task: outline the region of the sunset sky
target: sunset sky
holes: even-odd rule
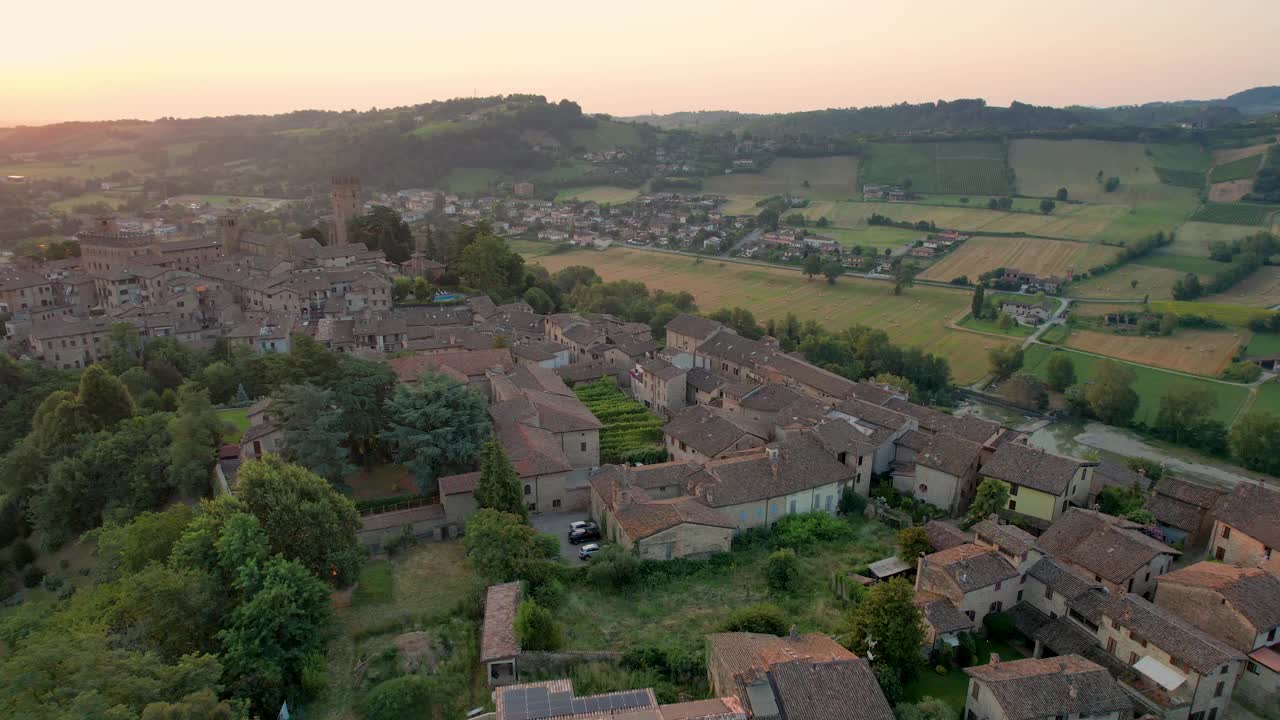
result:
[[[183,3],[131,0],[120,3],[15,1],[2,11],[7,29],[0,65],[0,126],[78,120],[270,113],[306,108],[341,109],[395,106],[459,96],[527,92],[577,100],[588,111],[623,115],[705,109],[771,112],[977,97],[1002,106],[1015,99],[1030,103],[1112,105],[1174,99],[1221,97],[1253,86],[1280,83],[1280,51],[1274,39],[1280,15],[1278,0],[1080,0],[1058,3],[1030,0],[817,1],[695,0],[624,3],[596,0],[454,2],[394,0],[349,3],[272,0]]]

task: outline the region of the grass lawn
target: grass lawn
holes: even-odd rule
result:
[[[921,231],[889,227],[868,227],[863,229],[827,228],[810,228],[818,234],[833,237],[843,248],[876,248],[882,250],[888,248],[897,248],[911,241],[924,239],[927,234]]]
[[[598,152],[611,150],[621,147],[631,147],[643,144],[644,140],[639,127],[631,124],[602,120],[597,120],[596,127],[591,129],[575,129],[570,131],[571,144],[591,152]]]
[[[1215,183],[1232,181],[1252,178],[1259,170],[1264,154],[1260,153],[1255,155],[1245,157],[1223,164],[1215,166],[1210,174],[1210,180]]]
[[[507,241],[509,246],[528,260],[552,254],[558,245],[549,241],[516,239]]]
[[[1245,328],[1252,319],[1271,316],[1273,312],[1268,309],[1238,305],[1192,301],[1182,301],[1162,300],[1149,303],[1151,311],[1159,313],[1172,312],[1179,315],[1198,315],[1212,318],[1225,324]]]
[[[1022,194],[1040,197],[1053,197],[1059,187],[1067,187],[1070,198],[1095,202],[1124,203],[1132,190],[1137,185],[1158,183],[1159,179],[1153,169],[1152,158],[1145,154],[1146,146],[1141,143],[1114,142],[1093,140],[1075,140],[1061,141],[1024,139],[1011,141],[1008,159],[1015,173],[1017,189]],[[1117,176],[1122,184],[1116,191],[1107,194],[1098,174],[1104,179]]]
[[[136,153],[94,156],[76,160],[46,161],[27,163],[9,163],[0,165],[0,175],[22,175],[35,179],[44,179],[65,178],[80,179],[103,178],[121,171],[126,171],[137,174],[145,174],[153,168]]]
[[[1248,387],[1230,385],[1178,375],[1150,367],[1124,363],[1136,375],[1133,387],[1139,398],[1139,406],[1134,418],[1150,425],[1154,421],[1162,398],[1168,390],[1176,385],[1184,384],[1206,387],[1216,398],[1218,403],[1209,417],[1229,424],[1248,395]],[[1027,349],[1024,358],[1024,369],[1042,378],[1046,377],[1048,358],[1054,353],[1067,353],[1073,362],[1078,380],[1083,383],[1090,378],[1095,368],[1104,359],[1082,353],[1060,348],[1052,348],[1042,345],[1035,345]]]
[[[738,306],[750,309],[760,321],[783,318],[790,311],[802,320],[814,319],[829,329],[839,329],[858,323],[884,330],[894,342],[923,349],[947,358],[956,381],[970,384],[987,373],[987,349],[1006,343],[998,338],[983,337],[946,328],[946,321],[961,314],[971,303],[971,291],[920,285],[906,290],[901,296],[894,296],[888,283],[845,277],[831,286],[821,280],[808,280],[796,270],[711,260],[696,264],[691,257],[616,247],[604,252],[577,250],[546,255],[535,260],[554,272],[571,265],[589,265],[607,281],[636,280],[655,288],[693,293],[701,310],[708,312]]]
[[[1259,333],[1254,335],[1248,344],[1244,352],[1245,355],[1263,355],[1280,354],[1280,334],[1268,333]]]
[[[391,602],[394,598],[394,588],[391,562],[387,560],[376,560],[368,563],[362,570],[359,576],[358,583],[353,594],[353,605],[368,605]]]
[[[1280,384],[1275,379],[1260,386],[1253,404],[1250,409],[1251,412],[1264,412],[1280,416]]]
[[[737,173],[706,178],[703,185],[707,191],[721,194],[760,197],[791,194],[819,200],[844,200],[855,196],[859,169],[859,158],[855,156],[835,156],[820,158],[778,158],[762,171],[754,173]],[[745,211],[740,207],[735,207],[734,211]]]
[[[945,701],[955,709],[957,718],[963,710],[969,681],[968,676],[963,669],[953,667],[944,675],[940,675],[932,668],[924,667],[913,681],[903,687],[903,700],[907,702],[917,702],[927,695]],[[1002,661],[1023,659],[1025,655],[1006,643],[979,638],[977,642],[977,665],[984,665],[989,662],[991,653],[997,653]]]
[[[92,192],[50,203],[49,208],[70,214],[76,205],[103,203],[114,209],[118,209],[124,206],[128,200],[128,193],[115,191],[111,192]]]
[[[583,650],[622,649],[644,644],[673,642],[683,645],[700,645],[705,634],[717,631],[731,610],[763,601],[778,603],[801,632],[838,633],[844,621],[845,610],[826,586],[831,571],[846,571],[893,554],[895,532],[880,523],[856,518],[851,521],[857,529],[853,541],[826,543],[801,554],[802,576],[807,582],[794,597],[776,598],[767,593],[762,574],[769,550],[763,541],[732,552],[733,564],[726,568],[709,567],[691,576],[661,580],[621,593],[584,584],[575,585],[562,605],[556,611],[564,626],[567,649]]]
[[[557,165],[536,175],[532,179],[536,182],[563,183],[577,181],[593,171],[594,166],[584,161],[577,160],[567,164]]]
[[[247,416],[247,408],[228,408],[217,411],[219,417],[223,420],[226,427],[223,438],[224,443],[231,444],[239,443],[242,436],[249,426],[249,420]]]
[[[987,319],[975,319],[972,315],[968,315],[958,323],[960,326],[982,332],[998,334],[1016,338],[1030,336],[1036,329],[1013,322],[1009,328],[1002,329],[998,327],[998,321]]]
[[[1197,222],[1187,222],[1180,226],[1175,235],[1174,242],[1158,251],[1159,254],[1173,254],[1207,258],[1210,244],[1216,241],[1229,242],[1258,233],[1259,229],[1255,226]]]

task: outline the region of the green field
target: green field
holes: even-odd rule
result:
[[[597,186],[595,187],[580,187],[561,190],[555,197],[555,202],[563,202],[571,200],[587,201],[599,203],[620,204],[632,201],[641,194],[638,189],[623,188],[611,186]]]
[[[477,121],[440,121],[423,124],[412,131],[413,135],[424,138],[456,132],[472,128],[480,123]]]
[[[1052,141],[1048,140],[1015,140],[1010,143],[1009,161],[1016,175],[1015,183],[1019,193],[1032,196],[1053,197],[1060,187],[1066,187],[1072,199],[1094,202],[1122,203],[1130,201],[1130,193],[1135,187],[1146,184],[1159,184],[1159,179],[1153,168],[1152,157],[1147,156],[1145,144],[1088,140]],[[1098,177],[1100,172],[1103,180],[1112,176],[1120,178],[1120,188],[1108,194]]]
[[[74,160],[0,164],[0,175],[23,175],[33,179],[51,179],[60,178],[83,179],[104,178],[121,171],[143,174],[153,170],[152,166],[145,162],[135,153],[95,156]]]
[[[1149,236],[1158,231],[1172,232],[1195,212],[1199,202],[1198,194],[1195,190],[1156,183],[1131,186],[1120,199],[1127,197],[1130,206],[1110,222],[1095,238],[1100,242],[1117,243],[1126,243]]]
[[[1188,143],[1180,144],[1156,144],[1148,145],[1146,149],[1149,153],[1155,167],[1182,171],[1193,171],[1198,172],[1202,175],[1208,170],[1212,163],[1212,155],[1198,144]]]
[[[775,195],[797,195],[819,200],[844,200],[855,196],[859,167],[859,158],[855,156],[834,156],[817,158],[778,158],[762,171],[754,173],[737,173],[707,178],[703,187],[709,192],[737,196],[765,197]]]
[[[1236,225],[1200,222],[1186,222],[1177,229],[1173,243],[1159,250],[1158,253],[1207,257],[1210,244],[1214,242],[1230,242],[1259,232],[1258,226]]]
[[[873,213],[887,216],[896,221],[933,222],[940,228],[997,233],[1018,233],[1032,236],[1089,241],[1104,235],[1114,226],[1126,226],[1115,234],[1120,238],[1131,238],[1140,228],[1147,235],[1157,227],[1153,218],[1164,218],[1168,215],[1160,208],[1153,214],[1118,205],[1062,204],[1049,216],[1039,212],[1009,212],[986,209],[984,201],[970,204],[924,202],[815,202],[801,212],[813,221],[825,216],[837,227],[860,228],[867,226],[867,220]],[[1184,209],[1184,216],[1195,206],[1193,198]],[[1039,201],[1026,201],[1038,205]]]
[[[1163,253],[1154,253],[1132,261],[1138,265],[1174,270],[1183,273],[1194,273],[1200,276],[1202,282],[1208,282],[1213,276],[1227,268],[1229,264],[1212,260],[1206,257],[1188,256]]]
[[[972,315],[968,315],[959,322],[960,326],[980,332],[1002,335],[1014,338],[1026,337],[1034,333],[1035,329],[1015,322],[1005,329],[1000,328],[997,321],[988,319],[975,319]]]
[[[502,174],[497,171],[487,168],[456,168],[445,178],[444,183],[449,192],[461,194],[481,194],[489,191],[492,185],[498,181]]]
[[[105,192],[90,192],[78,196],[57,201],[49,204],[51,209],[70,214],[75,206],[103,202],[114,209],[118,209],[126,204],[128,193],[113,191]]]
[[[1280,334],[1266,333],[1258,333],[1253,336],[1243,352],[1244,355],[1267,355],[1280,354]]]
[[[640,128],[636,125],[604,120],[597,120],[596,127],[591,129],[575,129],[569,132],[572,145],[590,152],[600,152],[623,148],[635,147],[642,145],[644,141]]]
[[[1268,226],[1271,217],[1276,211],[1280,210],[1280,206],[1248,203],[1206,203],[1191,216],[1191,220],[1195,221],[1239,225]]]
[[[924,238],[926,234],[920,231],[889,227],[872,227],[860,229],[832,228],[815,228],[813,231],[819,234],[835,238],[838,243],[846,248],[860,247],[865,249],[872,248],[883,249],[900,247],[908,242]]]
[[[249,420],[247,416],[247,408],[229,408],[216,411],[218,415],[226,426],[223,439],[226,444],[237,444],[249,426]]]
[[[1009,189],[1002,148],[999,143],[977,142],[956,142],[952,143],[877,143],[869,146],[862,176],[863,184],[905,184],[909,180],[912,191],[923,193],[994,195],[1007,193]]]
[[[1216,183],[1247,179],[1254,177],[1259,169],[1264,154],[1259,154],[1242,158],[1220,165],[1215,166],[1210,173],[1210,181]]]
[[[1007,342],[997,338],[980,336],[946,327],[947,320],[963,315],[970,305],[970,291],[920,285],[908,289],[900,296],[894,296],[889,283],[845,277],[831,286],[820,280],[809,281],[796,270],[708,259],[696,264],[693,257],[616,247],[604,252],[577,250],[544,255],[535,260],[553,272],[571,265],[590,265],[607,281],[632,280],[669,291],[690,291],[702,311],[738,306],[752,310],[758,320],[781,319],[790,311],[803,320],[812,319],[833,330],[860,323],[884,330],[894,342],[923,349],[949,359],[954,378],[961,383],[974,382],[987,372],[987,349]]]
[[[1263,412],[1280,416],[1280,382],[1273,379],[1259,387],[1254,401],[1249,410],[1253,412]]]
[[[1173,387],[1180,384],[1201,386],[1209,389],[1218,400],[1211,417],[1229,425],[1248,395],[1248,387],[1236,386],[1179,375],[1145,366],[1121,363],[1135,372],[1135,380],[1132,387],[1139,396],[1140,403],[1134,419],[1150,425],[1155,419],[1162,397]],[[1074,363],[1077,378],[1081,382],[1087,381],[1102,358],[1061,348],[1053,348],[1042,345],[1034,345],[1027,349],[1024,358],[1024,369],[1042,378],[1046,377],[1048,358],[1054,353],[1067,353]]]
[[[1205,175],[1204,171],[1171,169],[1156,166],[1155,170],[1162,183],[1199,190],[1205,185]]]
[[[566,183],[571,182],[590,174],[594,169],[593,165],[585,161],[577,160],[571,163],[557,165],[534,176],[534,182]]]
[[[1275,313],[1264,308],[1250,307],[1238,305],[1212,303],[1193,301],[1183,301],[1161,300],[1148,303],[1152,312],[1163,313],[1171,312],[1180,315],[1197,315],[1212,318],[1227,325],[1244,328],[1253,319],[1268,316]]]

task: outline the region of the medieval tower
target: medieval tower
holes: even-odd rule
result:
[[[236,216],[226,215],[217,218],[217,224],[222,245],[222,251],[224,255],[238,254],[241,250],[241,236],[243,231]]]
[[[351,220],[363,214],[362,188],[359,179],[355,177],[335,177],[332,181],[332,190],[331,195],[333,210],[334,231],[332,236],[334,245],[346,244],[350,241],[348,235],[348,225]]]

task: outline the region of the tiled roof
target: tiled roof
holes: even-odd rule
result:
[[[800,660],[820,662],[826,661],[855,659],[856,655],[822,633],[812,633],[781,637],[767,634],[740,632],[730,633],[713,633],[706,636],[710,658],[724,667],[730,675],[736,677],[754,671],[764,671],[770,669],[774,664]]]
[[[1061,558],[1118,584],[1122,584],[1156,557],[1162,554],[1177,555],[1181,553],[1143,533],[1138,524],[1098,512],[1072,507],[1038,538],[1037,545],[1049,554]]]
[[[1280,625],[1280,578],[1258,568],[1248,568],[1209,562],[1201,562],[1161,576],[1158,580],[1159,585],[1172,584],[1200,587],[1213,590],[1242,615],[1258,630],[1265,631]]]
[[[1019,443],[1009,443],[1000,447],[982,469],[983,475],[1045,492],[1059,497],[1066,494],[1078,468],[1091,462],[1054,454]]]
[[[480,471],[471,472],[448,476],[440,478],[438,482],[441,495],[449,495],[470,492],[474,492],[480,477]]]
[[[895,444],[902,447],[919,452],[928,446],[931,436],[916,430],[909,430],[895,440]]]
[[[1230,494],[1219,500],[1215,508],[1215,515],[1217,519],[1273,548],[1280,548],[1280,522],[1276,522],[1280,515],[1280,493],[1248,483],[1240,483],[1235,486]]]
[[[623,465],[605,465],[590,478],[590,484],[608,504],[616,489],[637,488],[644,490],[650,490],[675,486],[683,488],[686,478],[700,470],[696,463],[681,461],[674,461],[638,467]]]
[[[790,355],[778,354],[769,359],[768,364],[771,369],[787,377],[792,381],[805,385],[833,398],[843,398],[855,388],[855,382]]]
[[[962,591],[966,593],[991,586],[998,582],[1017,577],[1018,573],[1011,563],[996,550],[970,543],[933,553],[925,556],[925,562],[928,567],[942,569]]]
[[[1068,567],[1052,558],[1046,556],[1039,560],[1028,569],[1027,574],[1068,599],[1076,598],[1091,588],[1097,588],[1099,585],[1084,577]]]
[[[771,445],[757,452],[742,456],[710,461],[703,466],[703,471],[690,479],[691,491],[701,497],[712,507],[721,507],[777,497],[851,479],[855,472],[840,463],[811,438],[802,436]]]
[[[922,590],[916,592],[912,602],[919,608],[925,620],[934,630],[938,635],[973,629],[977,624],[961,611],[947,598],[932,592]]]
[[[737,526],[720,512],[708,507],[695,498],[684,496],[672,498],[630,503],[614,510],[614,517],[632,541],[636,541],[683,524],[690,524],[732,529]]]
[[[1104,668],[1078,655],[1065,655],[1052,658],[1013,660],[966,668],[965,672],[976,681],[983,683],[994,696],[1007,720],[1028,720],[1056,715],[1103,714],[1114,712],[1128,713],[1133,706],[1129,696]]]
[[[931,520],[923,526],[925,532],[929,539],[930,544],[936,552],[945,550],[971,542],[971,536],[956,527],[940,520]]]
[[[665,331],[699,339],[706,339],[724,327],[721,323],[694,315],[680,314],[667,323]]]
[[[742,407],[765,412],[775,412],[794,402],[802,396],[799,392],[780,384],[767,384],[742,396],[739,403]]]
[[[709,370],[702,368],[693,368],[688,371],[686,380],[687,384],[702,392],[712,392],[723,386],[725,382],[722,378]]]
[[[948,434],[936,434],[931,437],[927,446],[915,456],[915,464],[931,468],[957,478],[963,478],[969,470],[976,468],[982,449],[982,445]]]
[[[730,420],[702,405],[698,405],[686,409],[676,415],[664,426],[663,431],[666,435],[677,441],[685,444],[706,457],[713,458],[732,447],[747,431]]]
[[[746,717],[746,713],[740,700],[735,697],[726,697],[667,704],[658,707],[658,716],[652,720],[733,720]],[[632,718],[628,716],[623,720],[649,720],[646,718]]]
[[[912,424],[912,417],[901,412],[870,403],[855,399],[850,399],[841,402],[834,406],[836,410],[847,415],[896,431]]]
[[[764,343],[739,336],[726,328],[720,330],[700,345],[697,349],[698,355],[709,355],[726,359],[740,365],[749,365],[766,360],[778,351]]]
[[[661,380],[668,381],[687,373],[685,369],[680,368],[661,358],[654,358],[641,361],[639,364],[645,373],[653,376]]]
[[[978,539],[992,544],[1016,556],[1026,553],[1035,543],[1035,537],[1019,527],[1009,524],[1000,525],[989,519],[978,523],[972,528]]]
[[[1176,659],[1186,663],[1202,674],[1216,672],[1219,667],[1230,660],[1244,658],[1240,653],[1183,620],[1167,609],[1154,605],[1137,595],[1127,593],[1122,595],[1110,595],[1100,609],[1101,614],[1110,618],[1118,624],[1130,629]]]
[[[490,586],[487,590],[482,630],[481,661],[485,662],[513,657],[519,654],[520,646],[514,627],[515,616],[521,598],[521,585],[519,581]]]
[[[880,447],[872,441],[871,433],[864,432],[865,428],[861,428],[852,423],[836,418],[823,420],[813,427],[812,432],[828,451],[836,455],[847,452],[857,456],[867,455]]]
[[[1112,461],[1102,460],[1094,471],[1094,484],[1103,487],[1111,486],[1129,488],[1136,486],[1144,490],[1148,488],[1150,484],[1149,479],[1143,475],[1134,471],[1123,465]]]
[[[1194,532],[1199,529],[1206,516],[1225,493],[1219,489],[1201,485],[1173,477],[1161,478],[1156,486],[1154,494],[1147,501],[1145,506],[1161,524],[1189,532]]]
[[[868,662],[860,658],[822,662],[796,660],[773,665],[770,672],[772,682],[783,716],[788,720],[832,720],[838,718],[847,718],[859,720],[893,720],[894,714],[882,691]]]

